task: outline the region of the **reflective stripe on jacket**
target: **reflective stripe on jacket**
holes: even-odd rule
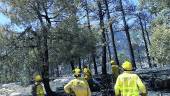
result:
[[[139,96],[140,92],[145,93],[146,93],[146,89],[144,84],[143,84],[141,80],[138,76],[139,75],[133,74],[131,74],[133,73],[129,71],[125,71],[125,72],[118,76],[114,89],[115,89],[115,95],[118,96],[118,95],[125,96]]]
[[[78,78],[71,80],[68,84],[64,86],[64,88],[65,92],[71,94],[69,93],[75,92],[73,93],[77,96],[91,96],[91,92],[88,84],[86,80],[82,78]]]

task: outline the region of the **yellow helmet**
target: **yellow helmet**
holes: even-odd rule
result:
[[[74,75],[76,76],[80,75],[81,70],[79,68],[75,68],[74,71]]]
[[[115,64],[114,60],[112,60],[110,61],[111,65],[114,65]]]
[[[84,68],[83,72],[86,73],[88,73],[88,69],[86,68]]]
[[[132,66],[131,62],[127,61],[125,61],[122,65],[122,66],[124,70],[129,70],[129,71],[133,69]]]
[[[41,81],[42,81],[42,77],[40,75],[36,75],[35,77],[35,81],[38,81],[36,82]]]

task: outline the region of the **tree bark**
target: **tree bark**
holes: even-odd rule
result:
[[[72,60],[71,59],[70,64],[73,71],[75,69],[74,64],[74,60]]]
[[[149,33],[147,30],[147,26],[146,23],[147,23],[145,19],[144,21],[144,27],[146,34],[149,45],[150,46],[151,46],[151,42],[150,38]],[[151,57],[152,64],[154,64],[154,59],[155,61],[154,57],[149,56]]]
[[[99,1],[97,1],[97,3],[99,10],[100,26],[102,34],[102,44],[103,42],[102,51],[102,74],[106,75],[107,74],[106,65],[106,38],[105,34],[104,21],[104,14],[103,16],[104,12],[103,14],[102,9],[101,2]]]
[[[144,21],[144,27],[146,34],[149,45],[151,45],[151,43],[149,33],[147,30],[146,21]]]
[[[48,48],[47,39],[48,35],[47,32],[48,32],[46,28],[44,26],[43,31],[43,47],[44,51],[43,58],[44,59],[43,62],[44,62],[43,65],[44,63],[42,75],[43,79],[44,86],[46,91],[49,96],[53,96],[54,94],[54,93],[51,89],[49,83],[50,79],[49,81],[49,63]]]
[[[142,60],[140,55],[140,51],[141,50],[137,49],[138,57],[141,68],[142,68]]]
[[[96,76],[98,74],[97,65],[96,61],[95,54],[92,54],[92,57],[94,65],[94,69]]]
[[[87,4],[88,6],[87,1],[88,0],[85,0],[85,4],[86,10],[85,8],[86,11],[87,19],[89,32],[92,32],[90,23],[89,12]],[[96,53],[94,52],[92,52],[91,55],[94,65],[94,68],[95,74],[98,74],[96,60],[96,58],[94,54]]]
[[[82,66],[81,61],[81,59],[80,56],[78,62],[79,60],[79,69],[81,69],[81,64]]]
[[[40,11],[37,9],[35,10],[36,12],[42,28],[42,33],[39,34],[43,34],[42,35],[42,39],[40,35],[40,38],[39,38],[41,42],[41,38],[43,43],[42,42],[42,46],[40,42],[40,46],[40,50],[39,48],[40,52],[40,55],[42,55],[43,65],[42,76],[45,89],[48,96],[54,96],[55,93],[51,90],[49,83],[50,79],[49,81],[49,63],[48,59],[49,61],[48,50],[48,43],[47,45],[48,38],[47,40],[48,34],[48,30],[43,21]],[[40,2],[37,2],[37,5],[39,5],[38,3]]]
[[[124,25],[124,27],[126,35],[128,42],[129,48],[131,59],[132,65],[133,63],[133,68],[136,69],[136,65],[135,58],[132,45],[131,42],[129,31],[129,27],[126,21],[125,12],[124,12],[122,0],[119,0],[120,5],[120,9],[122,13],[122,17]]]
[[[91,69],[91,58],[90,57],[92,56],[88,56],[87,58],[88,64],[89,69]]]
[[[57,63],[56,68],[56,76],[59,77],[60,75],[59,65]]]
[[[151,60],[149,54],[148,46],[145,36],[145,34],[142,21],[141,17],[138,15],[139,20],[142,32],[142,36],[145,44],[145,48],[147,56],[149,67],[152,67]]]
[[[111,44],[107,43],[108,52],[109,56],[109,60],[111,60],[112,59],[110,47],[109,45]],[[109,33],[105,32],[107,33],[105,33],[107,38],[106,39],[108,42],[109,40],[109,35],[108,37]]]
[[[119,62],[117,52],[115,41],[115,37],[112,25],[112,23],[109,24],[110,33],[111,31],[112,42],[113,48],[115,59],[116,64],[119,65]],[[108,2],[109,1],[105,0],[104,1],[106,7],[106,11],[108,22],[110,22],[110,15],[109,9]]]

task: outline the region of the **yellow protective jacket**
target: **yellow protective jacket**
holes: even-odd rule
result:
[[[140,92],[142,93],[146,93],[146,88],[144,84],[143,84],[141,80],[138,76],[139,75],[133,74],[133,73],[129,71],[125,71],[125,72],[118,76],[116,83],[114,87],[115,91],[115,95],[118,96],[139,96]]]
[[[86,80],[82,78],[77,78],[72,80],[70,82],[64,86],[64,91],[69,94],[73,93],[77,96],[91,96],[91,92],[88,84]]]
[[[112,72],[115,78],[113,79],[117,79],[117,78],[119,74],[119,66],[117,65],[112,65]]]
[[[83,70],[84,78],[87,80],[89,80],[92,76],[91,72],[89,68],[84,68]]]
[[[36,96],[45,96],[44,89],[42,85],[41,84],[37,84],[36,89]]]

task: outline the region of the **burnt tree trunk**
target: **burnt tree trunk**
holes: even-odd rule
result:
[[[79,69],[81,69],[81,64],[82,66],[81,62],[81,58],[79,56],[78,62],[79,60]]]
[[[75,69],[74,64],[74,60],[72,60],[71,59],[70,64],[73,71]]]
[[[43,70],[42,74],[44,86],[46,91],[49,96],[53,96],[54,95],[54,91],[53,93],[50,87],[49,82],[50,81],[49,78],[49,63],[48,48],[48,44],[47,43],[48,39],[47,41],[48,33],[48,32],[46,28],[44,26],[43,31],[43,52],[44,50],[43,57],[44,60],[43,61],[44,67],[43,65]]]
[[[104,1],[106,8],[106,12],[108,21],[111,22],[110,24],[109,23],[109,28],[111,33],[112,41],[113,49],[115,58],[114,58],[117,65],[119,65],[119,62],[117,52],[115,41],[115,37],[113,29],[112,24],[112,21],[110,21],[110,14],[109,9],[108,2],[109,1],[105,0]]]
[[[41,25],[42,29],[41,33],[40,34],[40,35],[42,34],[42,39],[41,36],[40,37],[40,39],[39,37],[40,41],[42,40],[43,43],[40,43],[40,48],[39,46],[40,50],[39,48],[40,54],[41,56],[40,57],[42,61],[43,66],[42,70],[43,68],[42,72],[42,76],[45,89],[48,96],[54,96],[55,93],[51,90],[49,83],[50,79],[49,81],[49,63],[48,48],[48,42],[47,44],[48,38],[47,40],[48,36],[48,29],[46,28],[50,28],[50,26],[46,27],[43,21],[42,16],[39,10],[38,11],[38,7],[35,11],[36,11],[37,15]],[[39,2],[35,2],[37,3],[38,6],[39,4]]]
[[[102,44],[103,42],[102,51],[102,74],[106,75],[107,74],[106,65],[106,38],[105,34],[104,21],[104,12],[103,14],[102,9],[101,2],[99,1],[97,1],[97,4],[99,9],[99,13],[100,25],[101,30],[102,34]]]
[[[57,77],[60,77],[60,73],[59,66],[57,63],[56,68],[56,73],[55,73]]]
[[[122,17],[124,25],[124,28],[128,42],[129,48],[131,59],[134,69],[136,69],[135,56],[134,55],[133,48],[131,42],[129,31],[129,27],[126,21],[125,12],[124,12],[122,0],[119,0],[120,5],[120,9],[122,13]]]
[[[146,34],[149,45],[151,45],[151,43],[149,33],[147,30],[146,20],[145,22],[144,20],[144,27]]]
[[[139,14],[138,16],[141,28],[143,40],[144,40],[145,48],[147,56],[149,67],[152,67],[151,60],[149,54],[148,45],[146,40],[145,35],[144,29],[141,17],[140,16]]]
[[[89,32],[92,32],[90,23],[89,12],[87,4],[87,0],[85,0],[85,5],[86,9],[85,7],[87,18],[87,20]],[[98,74],[96,61],[95,52],[92,52],[91,54],[92,60],[94,64],[94,68],[95,74]]]
[[[137,48],[138,58],[140,65],[141,69],[142,67],[142,60],[140,54],[140,50],[138,49]]]
[[[110,45],[109,47],[110,43],[111,42],[107,42],[107,47],[109,56],[109,60],[111,60],[112,59],[110,47]],[[107,38],[105,39],[108,41],[109,41],[109,33],[107,32],[105,33]]]
[[[149,45],[150,46],[151,46],[151,42],[150,38],[149,33],[147,30],[146,20],[144,20],[144,27],[146,34]],[[152,64],[154,64],[154,59],[155,61],[154,57],[151,57]]]
[[[92,54],[92,58],[94,63],[94,68],[95,74],[98,74],[97,65],[96,61],[95,54]]]
[[[91,69],[91,56],[88,56],[87,59],[88,63],[87,61],[89,69]]]

